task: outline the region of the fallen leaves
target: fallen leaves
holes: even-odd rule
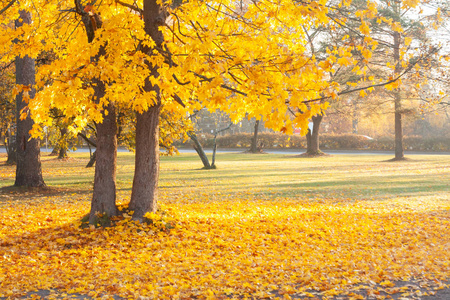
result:
[[[433,288],[450,277],[450,261],[447,254],[450,244],[450,204],[448,194],[444,189],[416,190],[418,179],[426,183],[440,177],[445,183],[448,176],[448,162],[433,165],[425,161],[383,166],[347,159],[341,161],[334,157],[320,160],[321,168],[315,171],[317,183],[329,179],[329,184],[312,188],[334,197],[308,197],[308,193],[295,192],[284,198],[280,192],[289,184],[289,179],[301,181],[295,174],[310,172],[314,162],[268,159],[238,161],[221,159],[221,168],[213,174],[195,170],[170,158],[162,164],[161,213],[148,215],[152,220],[151,224],[137,224],[126,218],[119,220],[116,228],[80,228],[80,220],[89,210],[90,193],[55,190],[44,193],[2,193],[0,204],[0,296],[14,298],[39,289],[56,289],[69,294],[78,293],[95,297],[118,295],[127,298],[147,297],[151,299],[189,299],[194,297],[209,299],[241,296],[314,299],[320,296],[346,295],[350,299],[362,299],[400,293],[411,298],[434,293]],[[385,197],[372,200],[368,191],[362,189],[363,181],[375,193],[379,187],[374,182],[384,177],[392,179],[392,183],[415,194],[395,195],[396,189],[389,190]],[[352,182],[352,175],[362,179],[361,186],[352,183],[353,190],[341,188],[332,196],[336,180]],[[85,182],[75,175],[65,179],[78,189]],[[56,167],[53,163],[46,172],[57,175],[66,164]],[[413,279],[418,282],[404,287],[397,283]],[[70,174],[77,172],[75,162],[70,162]],[[258,172],[258,182],[248,181],[257,174],[244,172]],[[128,171],[128,166],[120,165],[122,174]],[[424,165],[422,170],[412,169],[418,164]],[[10,171],[2,166],[0,173]],[[307,185],[295,188],[313,189]],[[277,165],[282,175],[273,170]],[[122,204],[127,197],[119,196]],[[78,169],[86,164],[80,161]],[[123,177],[125,187],[129,180]],[[239,187],[236,178],[240,178]]]
[[[0,274],[4,274],[0,280],[0,294],[6,297],[13,286],[17,295],[36,289],[58,288],[69,293],[88,293],[94,291],[99,295],[117,294],[126,297],[144,296],[154,298],[185,298],[209,295],[266,294],[275,289],[282,295],[303,292],[308,297],[307,289],[320,291],[329,296],[350,293],[355,285],[370,282],[383,288],[394,288],[394,281],[423,277],[439,279],[449,278],[450,270],[448,255],[450,222],[448,201],[416,203],[398,201],[373,203],[361,202],[352,204],[320,203],[280,198],[276,202],[240,199],[209,201],[203,198],[196,202],[180,200],[163,205],[163,209],[177,224],[168,232],[154,229],[164,221],[153,214],[154,224],[142,225],[126,219],[118,227],[102,229],[81,229],[79,221],[88,208],[88,201],[81,199],[77,202],[64,203],[64,199],[48,199],[37,203],[27,201],[2,204],[0,224]]]

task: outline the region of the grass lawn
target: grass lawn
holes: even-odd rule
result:
[[[163,214],[153,215],[154,225],[141,225],[125,220],[118,227],[103,229],[79,229],[80,220],[89,210],[94,168],[86,169],[88,153],[79,153],[64,162],[48,156],[42,156],[44,181],[52,188],[43,192],[7,188],[14,183],[15,166],[5,166],[6,156],[0,153],[0,297],[16,297],[38,289],[56,289],[60,292],[87,294],[93,297],[115,295],[131,298],[170,299],[253,297],[308,298],[338,295],[359,299],[361,289],[369,296],[399,292],[415,296],[434,293],[434,289],[450,278],[450,155],[409,156],[410,161],[386,162],[393,156],[338,155],[315,158],[302,158],[289,155],[217,154],[217,170],[201,170],[202,164],[195,154],[161,158],[160,205]],[[134,154],[119,153],[117,172],[118,203],[129,202],[134,165]],[[395,286],[398,281],[410,281],[422,288]]]

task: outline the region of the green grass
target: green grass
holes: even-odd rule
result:
[[[246,194],[256,198],[271,199],[278,197],[318,199],[356,200],[387,199],[394,197],[414,197],[431,196],[448,197],[450,189],[450,155],[425,155],[409,156],[410,160],[398,162],[387,162],[391,156],[373,155],[337,155],[314,158],[302,158],[291,155],[256,155],[236,153],[219,153],[217,157],[217,170],[201,170],[202,164],[196,154],[186,154],[161,158],[160,191],[166,196],[185,194],[189,197],[198,193],[214,196],[220,194],[229,197]],[[88,153],[76,153],[64,162],[48,156],[42,156],[44,180],[48,186],[62,189],[67,192],[90,194],[93,182],[94,168],[84,168],[88,161]],[[117,169],[117,184],[119,198],[125,199],[129,198],[133,179],[134,161],[134,153],[119,153]],[[15,167],[3,164],[6,158],[4,154],[0,158],[0,188],[13,185]]]

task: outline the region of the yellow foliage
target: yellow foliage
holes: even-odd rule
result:
[[[83,212],[89,209],[87,197],[69,200],[50,196],[44,201],[1,202],[0,253],[0,296],[17,295],[36,289],[46,289],[57,287],[62,291],[85,293],[95,291],[96,295],[119,295],[125,297],[150,297],[156,299],[179,297],[213,297],[224,294],[267,293],[276,288],[286,297],[295,292],[300,292],[303,285],[325,291],[327,295],[337,295],[342,291],[351,290],[354,283],[372,281],[379,282],[383,288],[394,287],[392,281],[427,274],[448,274],[448,252],[445,245],[449,243],[448,229],[450,225],[447,212],[450,208],[447,202],[413,204],[409,202],[371,202],[341,203],[323,201],[319,203],[296,199],[279,198],[275,201],[259,200],[244,194],[229,200],[225,195],[213,200],[196,193],[194,202],[188,197],[175,200],[164,199],[163,209],[177,225],[168,231],[159,230],[165,221],[157,214],[147,215],[154,221],[153,225],[139,225],[126,218],[116,227],[103,229],[81,229],[78,222]]]

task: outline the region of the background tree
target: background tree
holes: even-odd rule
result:
[[[14,87],[14,70],[12,64],[5,64],[0,66],[0,139],[3,143],[6,149],[8,157],[7,158],[7,164],[12,164],[16,163],[16,159],[15,134],[15,114],[16,110],[15,106],[15,102],[11,92]]]
[[[373,34],[380,42],[379,49],[385,51],[384,55],[380,54],[377,58],[385,57],[376,71],[379,75],[382,72],[391,78],[395,78],[401,75],[401,79],[389,86],[386,95],[393,99],[394,106],[395,140],[395,155],[394,160],[401,160],[405,159],[404,155],[403,136],[403,117],[410,111],[404,107],[404,99],[418,97],[413,88],[414,85],[420,85],[426,80],[420,77],[418,70],[419,66],[424,67],[430,58],[437,53],[437,47],[433,45],[426,35],[425,26],[420,22],[424,20],[421,14],[410,10],[406,1],[396,0],[393,1],[381,1],[379,10],[381,17],[379,21],[372,26]],[[417,18],[410,17],[407,15],[415,15]],[[411,65],[415,65],[418,67],[413,69]],[[384,64],[385,68],[380,68]]]
[[[247,151],[250,153],[260,153],[262,152],[262,148],[261,145],[258,145],[258,135],[260,123],[260,119],[255,119],[253,134],[251,140],[250,149]]]

